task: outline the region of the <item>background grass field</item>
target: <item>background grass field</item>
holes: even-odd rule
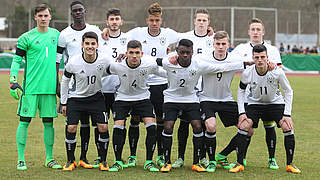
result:
[[[145,147],[144,143],[146,131],[143,124],[140,125],[140,137],[137,154],[138,159],[138,163],[137,167],[126,169],[118,173],[105,172],[101,172],[97,169],[89,169],[78,168],[71,172],[63,172],[60,170],[53,170],[44,167],[45,155],[43,140],[43,128],[40,118],[33,119],[28,131],[28,138],[25,156],[28,167],[28,171],[17,171],[16,166],[17,154],[15,133],[18,125],[18,118],[16,115],[16,110],[18,102],[9,96],[8,83],[9,79],[7,74],[0,74],[0,140],[0,179],[106,179],[140,179],[145,178],[160,179],[206,179],[210,178],[215,179],[317,179],[320,175],[318,164],[320,161],[319,151],[320,147],[319,135],[320,119],[320,90],[320,77],[288,77],[294,91],[293,111],[292,115],[294,123],[296,140],[296,147],[294,159],[294,163],[302,170],[302,174],[298,175],[292,174],[285,172],[285,152],[283,142],[283,136],[281,129],[277,129],[277,141],[276,158],[281,170],[272,170],[267,168],[267,149],[264,137],[265,133],[261,122],[255,132],[248,151],[247,160],[248,165],[243,173],[232,174],[221,168],[218,168],[215,173],[197,173],[191,171],[192,159],[192,138],[189,138],[186,155],[185,166],[180,169],[175,169],[168,174],[147,172],[143,170],[143,166],[145,159]],[[66,161],[64,125],[65,124],[64,117],[60,116],[55,121],[55,128],[56,136],[54,150],[55,159],[63,165]],[[217,152],[221,151],[224,146],[228,143],[230,139],[236,132],[236,127],[224,128],[219,120],[217,122]],[[88,158],[92,163],[96,156],[96,149],[93,142],[93,138],[91,138],[88,154]],[[175,129],[172,156],[172,160],[175,160],[177,156],[177,134]],[[108,162],[109,166],[113,164],[114,156],[111,142],[109,146],[108,157]],[[129,154],[128,142],[126,142],[123,154],[123,158],[127,158]],[[237,76],[232,84],[234,93],[239,81],[239,77]],[[78,141],[76,153],[76,157],[79,158],[80,145],[79,134],[77,137]],[[112,138],[112,128],[113,120],[109,121],[109,129],[110,135]],[[236,159],[235,153],[229,156],[230,162]],[[176,130],[180,121],[177,121],[175,128]]]

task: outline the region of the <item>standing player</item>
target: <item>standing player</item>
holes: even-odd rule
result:
[[[127,44],[129,40],[128,36],[125,33],[121,32],[120,26],[121,27],[123,23],[123,21],[121,17],[120,10],[115,8],[113,8],[108,10],[106,15],[107,17],[106,23],[110,31],[109,32],[109,39],[107,40],[103,40],[101,44],[100,50],[106,55],[112,59],[117,58],[120,54],[124,54],[126,52]],[[104,95],[105,99],[106,112],[109,114],[112,109],[112,104],[114,103],[115,97],[115,93],[120,83],[119,81],[119,77],[116,75],[110,75],[102,78],[102,91]],[[96,127],[95,132],[96,137],[95,135],[96,140],[98,138],[97,133],[96,133],[98,129]]]
[[[265,33],[265,30],[263,22],[259,19],[258,18],[254,18],[249,21],[249,25],[248,34],[250,37],[250,41],[244,44],[241,44],[236,47],[232,52],[232,54],[237,54],[244,58],[243,60],[251,60],[252,54],[252,49],[254,45],[261,44],[265,45],[268,51],[269,60],[275,63],[279,66],[281,67],[281,59],[280,54],[277,48],[277,47],[271,45],[267,43],[263,40],[263,37]],[[269,155],[268,163],[270,168],[273,169],[279,169],[275,159],[276,139],[275,125],[274,121],[269,121],[271,122],[263,121],[266,133],[265,137],[268,149]],[[247,139],[247,146],[249,146],[253,132],[253,130],[249,130],[249,135]],[[245,151],[244,161],[244,165],[246,165],[246,156],[247,148]],[[249,94],[248,89],[247,91],[247,95]]]
[[[147,130],[146,143],[146,161],[144,165],[144,169],[150,171],[159,171],[152,161],[153,154],[156,143],[156,126],[153,111],[153,107],[149,98],[150,94],[146,83],[147,79],[150,74],[161,74],[155,60],[149,56],[143,56],[142,47],[141,42],[134,40],[128,42],[127,46],[126,59],[120,63],[112,63],[108,69],[111,74],[115,74],[119,76],[120,82],[119,88],[117,89],[115,101],[113,105],[114,109],[114,119],[113,142],[113,146],[116,159],[115,163],[108,171],[117,172],[122,169],[123,169],[124,165],[121,157],[124,144],[125,131],[124,126],[127,115],[130,111],[134,111],[136,115],[140,116],[145,124]],[[162,70],[162,74],[166,75],[166,71]]]
[[[101,157],[99,167],[100,170],[105,171],[109,169],[108,165],[106,163],[106,158],[109,141],[109,136],[107,122],[108,124],[107,114],[105,111],[104,98],[101,90],[102,86],[101,79],[104,74],[106,74],[106,70],[111,61],[110,59],[102,55],[102,56],[96,52],[98,47],[98,35],[92,31],[84,33],[82,37],[82,47],[84,52],[72,57],[66,66],[62,80],[61,93],[62,114],[67,117],[66,146],[68,159],[67,164],[63,167],[63,171],[72,171],[76,166],[74,154],[76,146],[76,133],[78,121],[83,114],[86,116],[91,116],[91,121],[97,124],[99,136],[98,140],[99,146],[99,154]],[[75,89],[76,90],[68,93],[68,86],[71,78],[74,78]]]
[[[74,56],[82,53],[82,46],[81,48],[82,37],[85,32],[93,31],[99,35],[102,33],[99,28],[95,26],[87,24],[85,21],[85,15],[87,11],[82,3],[78,1],[73,1],[70,5],[71,15],[73,19],[73,23],[69,26],[63,30],[61,32],[58,43],[57,63],[59,63],[64,54],[64,61],[65,65],[67,64],[69,59]],[[89,142],[90,135],[90,131],[89,116],[84,114],[80,118],[81,126],[80,124],[81,147],[81,151],[79,165],[85,168],[93,168],[93,165],[89,163],[86,156],[87,154]],[[75,90],[74,84],[72,79],[70,85],[71,86],[69,91],[71,92]],[[99,163],[94,166],[99,168]],[[97,140],[96,143],[97,145]]]
[[[200,106],[195,87],[200,76],[201,75],[212,72],[219,72],[239,69],[243,69],[243,63],[238,62],[236,63],[229,63],[226,65],[214,65],[203,62],[208,56],[199,55],[192,58],[193,52],[193,45],[192,41],[185,39],[180,40],[177,48],[177,52],[179,57],[177,61],[179,65],[171,65],[167,58],[163,60],[162,64],[165,70],[167,70],[168,75],[168,79],[170,82],[169,88],[164,91],[164,117],[165,123],[164,123],[163,139],[165,159],[165,163],[161,170],[163,172],[170,172],[172,167],[170,158],[171,154],[172,139],[173,129],[175,121],[180,114],[187,120],[190,121],[193,128],[193,134],[194,154],[192,170],[199,172],[203,172],[207,170],[200,165],[199,164],[200,153],[203,142],[203,135],[202,124],[200,118]]]
[[[37,27],[25,33],[19,37],[16,52],[11,66],[10,75],[10,93],[15,99],[19,99],[18,91],[22,90],[22,94],[20,98],[17,114],[20,116],[20,120],[16,135],[18,154],[17,170],[26,170],[27,166],[25,162],[24,153],[27,140],[27,130],[32,118],[36,116],[37,110],[39,108],[39,115],[42,119],[44,127],[44,141],[46,153],[46,157],[45,166],[51,168],[57,169],[62,168],[53,158],[54,131],[53,122],[53,118],[57,117],[56,106],[56,93],[58,81],[56,68],[57,66],[55,61],[57,50],[57,45],[59,33],[56,29],[50,28],[49,25],[51,18],[50,8],[45,4],[40,4],[35,9],[34,14],[34,18],[37,24]],[[21,88],[17,81],[17,79],[22,58],[25,58],[26,64],[24,75],[24,80]]]
[[[293,92],[284,72],[281,68],[272,71],[268,71],[267,66],[268,55],[266,46],[260,44],[253,47],[253,58],[255,62],[255,65],[250,67],[243,72],[238,91],[238,107],[239,111],[238,138],[238,155],[237,164],[228,172],[234,172],[244,171],[243,159],[248,131],[251,127],[256,128],[258,127],[258,123],[260,118],[264,121],[268,121],[275,120],[278,127],[281,127],[284,134],[284,143],[286,152],[287,162],[286,172],[301,173],[299,169],[292,164],[295,145],[295,141],[293,127],[293,123],[291,117],[292,102],[293,96]],[[244,104],[245,92],[247,85],[250,85],[250,95],[247,97],[248,105],[245,111]],[[285,97],[283,97],[280,91],[279,84],[283,90]]]
[[[181,39],[188,39],[192,41],[193,43],[193,49],[194,55],[201,54],[208,54],[208,57],[212,55],[213,36],[209,36],[208,33],[209,34],[208,30],[210,22],[210,15],[207,9],[197,9],[194,15],[194,25],[195,29],[191,31],[185,33],[181,33],[180,35]],[[172,165],[173,168],[178,168],[183,166],[184,164],[184,156],[187,143],[187,139],[189,134],[189,122],[184,120],[182,116],[180,119],[180,123],[178,131],[178,158]],[[209,165],[209,161],[205,158],[205,153],[203,152],[200,162],[200,163],[206,167]],[[201,85],[201,78],[199,82]]]

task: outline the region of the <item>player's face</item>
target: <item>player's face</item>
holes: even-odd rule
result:
[[[126,53],[127,58],[127,62],[130,67],[136,67],[140,64],[142,55],[143,55],[143,53],[141,49],[142,48],[128,48],[127,52]]]
[[[191,62],[191,58],[193,54],[193,47],[188,47],[181,45],[179,47],[178,45],[177,53],[179,57],[179,61],[180,59],[179,63],[184,63],[181,65],[187,65]]]
[[[149,15],[149,16],[146,20],[146,22],[150,31],[153,32],[158,32],[162,23],[162,20],[161,15]]]
[[[87,55],[92,55],[96,54],[96,51],[98,47],[98,41],[97,43],[96,39],[92,38],[85,38],[81,45],[82,45],[83,50],[84,48],[84,53]]]
[[[250,41],[256,43],[262,43],[263,37],[265,33],[265,31],[263,25],[260,23],[252,23],[249,27],[248,34],[250,37]]]
[[[207,30],[210,23],[210,21],[208,15],[208,14],[198,13],[196,16],[195,20],[194,18],[194,25],[196,30]]]
[[[267,65],[267,61],[268,57],[266,51],[264,51],[259,53],[255,52],[253,54],[253,59],[255,63],[256,67],[266,67]]]
[[[46,10],[41,11],[34,15],[34,18],[37,24],[37,27],[48,27],[51,19],[51,15],[48,9],[44,9]]]
[[[120,15],[110,15],[106,21],[106,23],[109,27],[111,31],[118,31],[122,25],[123,23],[123,21]]]
[[[73,18],[74,21],[84,21],[85,17],[85,13],[86,11],[83,5],[79,4],[76,4],[72,6],[71,9],[71,14]]]
[[[222,54],[226,53],[228,48],[229,48],[229,41],[227,37],[226,37],[222,39],[215,39],[213,45],[214,48],[216,53],[221,54]]]

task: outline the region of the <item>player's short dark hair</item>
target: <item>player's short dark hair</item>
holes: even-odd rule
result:
[[[264,25],[261,19],[257,18],[251,18],[253,19],[249,20],[248,24],[249,26],[254,23],[258,23],[262,24],[263,28],[264,26]]]
[[[194,14],[194,19],[196,19],[197,14],[207,14],[208,16],[209,21],[210,19],[210,15],[208,10],[204,8],[199,8],[198,10],[197,8]]]
[[[265,51],[267,54],[267,48],[262,44],[258,44],[254,46],[252,52],[255,53],[260,53]]]
[[[120,9],[116,8],[112,8],[108,9],[108,10],[106,14],[107,19],[108,19],[110,15],[121,16]]]
[[[229,42],[229,36],[227,32],[225,31],[217,31],[214,35],[214,40],[221,40],[219,39],[227,38]]]
[[[178,47],[181,46],[189,47],[193,47],[193,42],[191,40],[187,39],[181,39],[178,44]]]
[[[98,37],[96,33],[91,31],[84,33],[84,35],[82,37],[82,42],[84,42],[86,38],[91,38],[95,39],[98,44]]]
[[[42,3],[42,4],[37,5],[34,10],[34,15],[35,15],[40,12],[45,10],[48,9],[50,14],[51,14],[51,10],[49,6],[46,4]]]
[[[140,42],[136,40],[133,40],[129,41],[127,45],[127,49],[131,48],[136,49],[134,48],[138,48],[142,49],[142,46]]]
[[[156,3],[151,4],[148,9],[148,14],[151,15],[157,15],[155,16],[159,15],[162,15],[162,9],[159,3],[155,2]]]
[[[79,1],[74,1],[70,4],[70,10],[72,7],[73,6],[77,4],[79,4],[83,6],[85,5],[81,2]]]

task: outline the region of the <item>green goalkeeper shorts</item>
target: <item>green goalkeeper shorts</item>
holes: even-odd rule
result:
[[[38,109],[39,109],[39,117],[43,118],[44,117],[57,117],[57,113],[56,108],[57,102],[56,95],[54,94],[30,94],[26,95],[22,95],[20,99],[18,109],[16,114],[22,117],[35,117]]]

